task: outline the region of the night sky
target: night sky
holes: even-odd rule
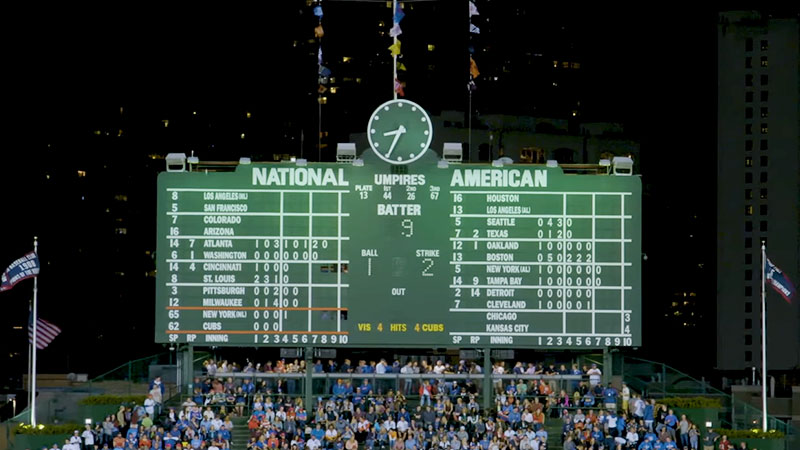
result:
[[[150,153],[185,152],[197,147],[200,158],[221,157],[234,160],[249,150],[220,139],[214,150],[193,145],[216,139],[215,131],[187,125],[167,138],[154,131],[166,117],[177,122],[195,110],[214,123],[225,124],[249,110],[260,119],[252,132],[262,148],[288,145],[286,136],[316,116],[316,58],[293,48],[293,41],[312,38],[315,19],[304,1],[264,2],[265,11],[247,9],[219,11],[199,4],[191,11],[149,10],[24,12],[6,19],[15,22],[4,60],[5,89],[0,191],[3,202],[0,254],[2,268],[31,249],[34,234],[40,237],[43,268],[40,280],[40,315],[66,330],[41,356],[42,371],[99,373],[127,360],[163,350],[152,342],[153,278],[127,278],[119,298],[120,285],[106,266],[148,267],[144,251],[155,246],[155,169],[162,170],[163,160],[150,164],[143,157]],[[536,39],[551,42],[562,38],[548,26],[564,23],[564,33],[574,38],[588,74],[584,85],[587,113],[600,120],[625,122],[627,132],[640,141],[645,187],[644,249],[649,258],[644,266],[645,344],[659,350],[661,336],[671,330],[657,330],[647,316],[655,314],[646,296],[669,290],[686,251],[712,265],[714,259],[716,10],[709,8],[588,9],[538,10],[523,1],[477,1],[484,22],[493,8],[528,7],[525,19],[510,25],[481,23],[490,32],[480,37],[512,53]],[[442,72],[457,74],[467,69],[458,65],[464,58],[466,2],[441,1],[430,17],[421,18],[408,11],[404,32],[409,41],[439,26]],[[81,186],[47,179],[46,175],[87,168],[93,190],[124,189],[131,197],[126,220],[133,234],[118,255],[108,254],[107,220],[101,215],[102,195],[76,202]],[[346,53],[344,46],[364,45],[371,17],[357,9],[376,10],[376,2],[343,2],[325,1],[325,27],[332,55]],[[24,325],[33,282],[28,280],[0,296],[4,309],[0,323],[7,352],[24,352],[9,363],[18,373],[25,370],[26,335],[10,327]],[[466,96],[463,79],[448,83],[437,77],[429,86],[409,85],[408,99],[436,102],[441,109],[463,109]],[[125,143],[91,140],[94,129],[115,130],[120,122],[120,107],[124,107]],[[683,227],[691,215],[700,215],[699,235],[688,240]],[[715,282],[712,269],[704,283],[712,303]],[[367,118],[354,113],[347,117],[359,131]],[[389,83],[372,72],[366,83]],[[362,100],[372,105],[387,100],[389,93],[384,97]],[[494,98],[491,105],[502,107],[503,99]],[[418,10],[431,7],[429,2],[421,2]]]

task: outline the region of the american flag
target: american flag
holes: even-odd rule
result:
[[[40,350],[46,348],[61,331],[60,328],[43,319],[37,319],[37,343],[36,347]],[[33,343],[33,327],[31,322],[28,328],[29,343]]]

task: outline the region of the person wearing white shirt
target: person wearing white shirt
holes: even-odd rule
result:
[[[375,368],[375,373],[378,374],[385,374],[387,365],[385,359],[381,359]]]
[[[401,417],[397,422],[396,425],[397,431],[400,433],[404,433],[408,430],[409,426],[408,422],[404,419],[406,418]]]
[[[144,402],[144,406],[145,410],[150,416],[150,417],[154,417],[155,413],[155,405],[156,403],[154,399],[152,394],[148,394],[148,395]]]
[[[312,436],[306,444],[306,448],[309,450],[317,450],[319,449],[321,445],[320,441],[316,437],[312,435]]]
[[[81,437],[83,440],[84,445],[86,449],[90,449],[94,447],[95,441],[95,436],[89,424],[85,424],[85,430],[82,432]]]
[[[432,371],[436,374],[440,374],[444,373],[446,367],[444,365],[441,360],[437,360],[437,361]]]
[[[592,364],[592,367],[586,372],[589,377],[590,385],[593,387],[600,383],[602,374],[601,370],[597,366],[596,364]]]

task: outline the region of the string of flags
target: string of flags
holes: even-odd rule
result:
[[[390,51],[393,58],[402,58],[401,42],[396,37],[402,34],[402,30],[400,27],[400,23],[405,16],[400,3],[397,3],[396,9],[393,13],[393,25],[389,33],[393,40],[393,44],[388,48]],[[405,71],[407,69],[402,62],[396,62],[395,69],[394,90],[399,96],[403,97],[405,96],[404,89],[405,83],[400,81],[396,75],[397,70]]]
[[[318,4],[314,6],[313,13],[318,19],[318,24],[314,29],[314,36],[318,43],[318,50],[317,54],[318,66],[318,93],[323,94],[328,90],[327,85],[329,83],[331,75],[331,71],[326,67],[323,64],[322,38],[324,37],[324,29],[322,24],[323,14],[324,16],[322,5],[320,0]]]
[[[472,22],[472,17],[480,15],[478,9],[473,1],[468,1],[469,11],[469,20],[470,44],[468,48],[470,55],[469,60],[470,64],[469,69],[469,79],[467,87],[470,92],[474,92],[477,88],[475,80],[480,74],[477,64],[474,59],[475,47],[473,43],[475,36],[480,34],[480,28]]]

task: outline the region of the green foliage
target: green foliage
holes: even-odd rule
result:
[[[79,403],[83,405],[126,405],[135,403],[141,405],[147,397],[144,395],[95,395],[86,397],[80,400]]]
[[[705,409],[722,408],[722,402],[720,398],[698,397],[666,397],[658,401],[663,404],[664,404],[671,408],[678,409]]]
[[[714,431],[720,435],[727,435],[728,439],[746,439],[750,438],[763,439],[778,439],[784,437],[784,433],[776,430],[769,430],[765,433],[760,429],[743,430],[719,429],[715,428]]]
[[[20,423],[14,430],[14,434],[37,435],[53,435],[66,434],[71,435],[74,430],[83,430],[83,425],[74,423],[70,424],[64,424],[48,425],[40,424],[35,427],[29,424]]]

